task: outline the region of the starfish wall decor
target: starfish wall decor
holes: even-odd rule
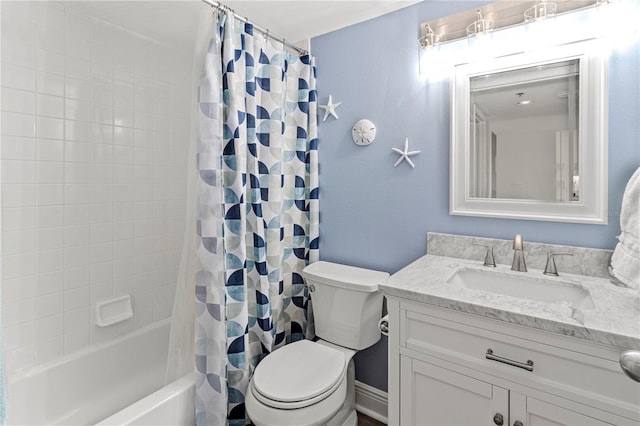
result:
[[[408,151],[408,138],[405,138],[404,147],[404,151],[397,148],[392,148],[393,151],[401,155],[394,165],[394,167],[398,166],[404,159],[413,169],[415,167],[414,163],[411,161],[410,157],[416,155],[420,153],[420,151]]]
[[[319,105],[319,107],[325,110],[324,118],[322,119],[323,123],[327,119],[329,115],[331,115],[338,120],[338,116],[335,110],[338,106],[340,106],[342,102],[338,102],[334,104],[332,101],[332,95],[329,95],[329,99],[327,104],[325,105]]]

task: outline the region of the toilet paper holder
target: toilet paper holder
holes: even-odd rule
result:
[[[387,336],[389,331],[388,315],[385,315],[380,319],[378,323],[378,327],[382,335]]]

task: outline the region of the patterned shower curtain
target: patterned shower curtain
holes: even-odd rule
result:
[[[298,56],[287,52],[282,44],[275,45],[249,24],[235,20],[233,14],[220,11],[210,42],[199,89],[198,184],[198,261],[196,277],[196,323],[195,338],[196,374],[196,420],[198,425],[229,424],[244,425],[246,421],[244,400],[251,375],[262,358],[287,343],[314,336],[308,294],[300,272],[309,263],[318,260],[318,190],[316,93],[314,60],[310,55]]]

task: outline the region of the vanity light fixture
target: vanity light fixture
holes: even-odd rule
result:
[[[426,24],[422,29],[422,36],[418,39],[420,47],[424,49],[426,48],[430,48],[434,47],[441,42],[441,37],[435,33],[429,24]]]
[[[552,1],[546,0],[520,0],[516,1],[497,1],[478,8],[469,10],[453,15],[424,22],[420,24],[420,32],[421,36],[418,40],[420,48],[424,48],[447,44],[463,38],[476,37],[498,30],[536,21],[541,21],[551,17],[563,15],[568,12],[621,2],[614,0],[556,0]]]
[[[547,18],[551,17],[556,14],[557,8],[557,4],[543,0],[536,5],[527,9],[524,13],[524,22],[526,23],[545,20]]]
[[[468,25],[466,29],[468,37],[476,37],[486,35],[489,31],[493,30],[493,21],[484,18],[479,8],[477,11],[476,19],[472,24]]]

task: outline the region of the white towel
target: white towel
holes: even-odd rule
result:
[[[623,196],[620,218],[621,235],[618,238],[619,241],[615,248],[611,261],[610,271],[613,276],[628,286],[636,289],[640,289],[640,168],[638,168],[629,181],[625,189]]]

